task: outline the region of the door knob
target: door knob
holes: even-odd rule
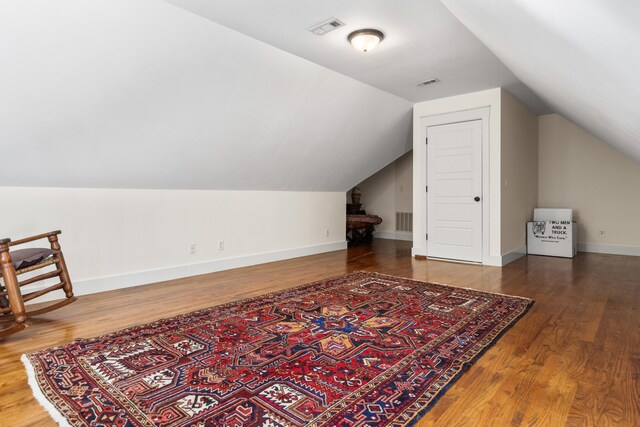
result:
[[[480,197],[478,196],[477,196],[473,199],[477,202],[481,201],[480,200]]]

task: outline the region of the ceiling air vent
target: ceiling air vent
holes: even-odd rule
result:
[[[330,19],[312,27],[308,30],[317,35],[323,35],[327,33],[345,25],[345,23],[335,18]]]
[[[439,79],[435,78],[432,78],[418,83],[415,85],[420,86],[426,86],[434,84],[439,82]]]

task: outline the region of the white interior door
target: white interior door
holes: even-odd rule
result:
[[[427,208],[428,256],[433,257],[475,262],[482,262],[482,129],[482,120],[475,120],[427,127]]]

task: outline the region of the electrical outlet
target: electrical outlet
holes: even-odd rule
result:
[[[329,237],[330,233],[330,230],[329,229],[325,229],[325,237]]]
[[[599,236],[602,238],[606,237],[606,230],[600,230],[599,232]]]
[[[218,250],[224,250],[224,242],[225,241],[222,240],[218,241]]]
[[[196,245],[195,243],[191,243],[189,249],[189,254],[191,255],[195,255],[196,253]]]

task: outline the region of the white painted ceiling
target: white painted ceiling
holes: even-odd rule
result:
[[[538,114],[550,113],[550,109],[531,91],[463,25],[437,0],[321,0],[164,0],[175,5],[303,58],[413,102],[423,101],[497,87],[504,87]],[[386,34],[385,40],[374,50],[365,54],[355,50],[346,40],[349,33],[360,28],[377,28]],[[322,36],[311,33],[308,29],[332,17],[341,19],[346,25]],[[415,84],[430,78],[439,78],[440,84],[419,87]]]
[[[640,90],[634,79],[640,72],[638,3],[626,0],[602,1],[443,0],[453,13],[437,0],[233,0],[128,0],[7,0],[0,2],[0,148],[4,161],[0,173],[0,186],[159,188],[344,191],[411,149],[411,109],[413,103],[502,85],[537,113],[558,112],[635,159],[640,159]],[[347,33],[361,27],[377,27],[388,35],[379,48],[365,55],[354,50],[346,41]],[[332,16],[342,20],[348,25],[324,36],[315,36],[306,29]],[[442,83],[418,88],[416,82],[435,77]]]
[[[615,148],[640,162],[640,17],[640,2],[636,0],[484,0],[443,0],[449,9],[517,75],[519,79],[538,94],[551,108]]]
[[[0,154],[4,162],[0,168],[0,186],[256,190],[345,191],[411,149],[411,102],[360,82],[158,0],[7,0],[0,2]]]

